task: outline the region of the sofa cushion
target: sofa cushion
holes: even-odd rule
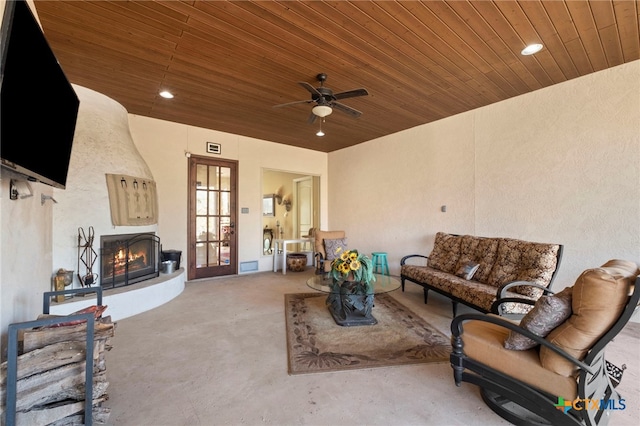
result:
[[[580,360],[585,356],[588,350],[616,321],[627,303],[631,286],[639,273],[638,266],[633,262],[621,260],[613,260],[608,262],[601,267],[587,270],[580,275],[573,287],[572,306],[573,313],[567,321],[555,329],[547,336],[547,340],[566,351],[570,355]],[[570,362],[554,352],[542,346],[540,350],[540,360],[544,367],[559,374],[569,377],[575,375],[577,371],[576,367]]]
[[[324,243],[326,256],[326,260],[333,260],[340,256],[341,253],[347,249],[348,249],[347,238],[340,238],[338,239],[324,239]]]
[[[487,280],[489,284],[498,287],[513,281],[529,281],[547,287],[551,280],[556,269],[559,245],[529,242],[515,239],[503,238],[499,241],[496,260]],[[516,286],[514,292],[536,299],[542,295],[542,290],[526,286]]]
[[[555,328],[564,322],[572,314],[571,301],[572,287],[569,287],[554,295],[548,296],[542,296],[536,302],[532,310],[521,319],[519,326],[541,337],[545,337]],[[539,345],[537,342],[515,331],[511,331],[504,343],[505,348],[511,350],[525,350],[530,349]]]
[[[451,287],[454,283],[451,274],[431,268],[427,266],[411,265],[406,264],[401,267],[401,275],[409,279],[418,283],[424,283],[448,293],[450,292]]]
[[[442,291],[474,305],[487,312],[491,312],[491,308],[496,299],[497,293],[497,289],[492,286],[474,281],[469,281],[446,272],[441,271],[425,266],[405,264],[401,266],[401,275],[406,278],[414,282],[427,284],[431,287]],[[503,314],[515,314],[524,315],[531,309],[530,305],[509,302],[503,304]],[[516,297],[523,298],[523,296],[508,290],[505,297]]]
[[[498,238],[493,238],[479,237],[468,235],[464,235],[461,239],[460,255],[456,267],[456,275],[463,276],[462,271],[465,265],[469,263],[475,263],[479,264],[478,268],[471,279],[484,283],[486,283],[497,255],[498,243]]]
[[[462,237],[449,234],[442,232],[438,232],[436,235],[433,249],[429,256],[427,266],[435,269],[453,274],[455,273],[458,260],[460,256],[460,250]]]

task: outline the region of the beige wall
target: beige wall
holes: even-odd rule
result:
[[[237,231],[239,240],[238,262],[258,261],[260,272],[273,269],[273,258],[262,254],[262,225],[263,169],[273,169],[303,175],[319,175],[321,182],[321,223],[328,223],[326,202],[327,192],[327,154],[305,149],[287,146],[257,139],[163,121],[130,114],[130,129],[137,148],[151,169],[157,183],[159,203],[159,220],[158,233],[162,239],[163,248],[181,250],[186,262],[187,244],[187,197],[188,161],[184,153],[224,159],[238,160],[239,164],[239,210],[246,206],[249,210],[248,214],[239,213]],[[206,154],[206,142],[220,143],[221,155]]]
[[[556,283],[557,289],[571,285],[582,270],[600,265],[612,258],[622,258],[639,262],[640,255],[640,60],[426,125],[418,127],[329,154],[329,213],[333,229],[345,228],[351,246],[366,252],[387,250],[392,274],[398,274],[400,257],[413,253],[430,253],[436,231],[519,238],[535,241],[565,244],[565,253]],[[338,189],[344,185],[358,185],[359,191],[349,191],[349,199],[340,199]],[[447,205],[446,214],[440,211],[442,205]]]

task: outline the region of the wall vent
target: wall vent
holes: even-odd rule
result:
[[[258,261],[249,261],[247,262],[241,262],[240,265],[240,272],[245,272],[258,271]]]

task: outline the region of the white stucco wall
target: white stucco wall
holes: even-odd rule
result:
[[[156,232],[158,227],[156,224],[145,226],[114,226],[112,222],[105,174],[122,174],[154,180],[152,173],[134,144],[129,131],[128,114],[123,106],[107,96],[81,86],[73,85],[80,102],[66,186],[65,190],[54,189],[54,197],[57,201],[53,210],[53,263],[52,274],[60,268],[75,270],[74,283],[70,288],[82,287],[76,274],[87,275],[87,267],[78,261],[78,236],[82,234],[81,245],[87,244],[84,237],[89,238],[90,226],[94,229],[93,250],[100,256],[100,237],[104,235]],[[101,274],[99,257],[93,265],[93,273]]]
[[[387,250],[392,274],[399,274],[399,260],[405,254],[430,252],[436,231],[519,238],[535,241],[559,243],[565,245],[565,253],[554,288],[571,285],[582,270],[600,265],[612,258],[640,260],[640,60],[485,107],[329,154],[329,213],[333,229],[345,228],[351,245],[366,252]],[[348,198],[342,198],[344,185],[352,185]],[[440,211],[442,204],[447,206],[446,214]]]

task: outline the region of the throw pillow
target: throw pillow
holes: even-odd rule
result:
[[[326,257],[326,260],[333,260],[338,257],[343,251],[347,250],[347,238],[340,239],[325,239],[324,241]]]
[[[548,296],[542,296],[536,302],[534,306],[528,314],[523,317],[520,323],[521,327],[541,337],[546,337],[550,332],[568,319],[572,312],[572,287],[569,287],[554,295]],[[538,345],[537,342],[515,331],[511,331],[503,344],[505,348],[511,350],[528,350]]]
[[[475,262],[468,262],[457,268],[455,275],[465,279],[466,280],[471,280],[476,272],[480,266],[480,264]]]

